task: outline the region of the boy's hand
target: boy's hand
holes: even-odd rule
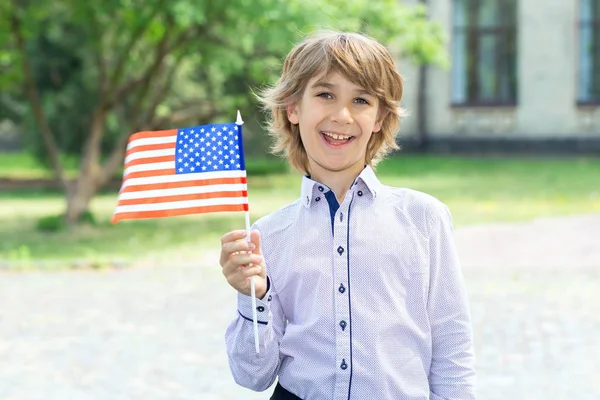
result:
[[[231,286],[239,292],[246,295],[251,295],[250,277],[255,275],[255,292],[258,299],[263,298],[266,293],[267,289],[266,269],[260,246],[260,234],[256,230],[251,232],[251,242],[246,242],[246,231],[240,230],[236,230],[223,235],[221,240],[222,246],[221,250],[220,263],[224,275]]]

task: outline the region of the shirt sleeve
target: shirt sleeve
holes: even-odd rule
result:
[[[473,339],[471,319],[464,281],[459,262],[453,236],[453,224],[450,212],[444,204],[438,203],[429,207],[427,215],[428,221],[430,261],[430,282],[428,302],[428,311],[432,335],[432,359],[429,376],[431,400],[475,400],[475,380]]]
[[[255,391],[263,391],[269,388],[274,382],[277,376],[280,364],[279,346],[280,340],[284,333],[286,320],[278,297],[268,276],[268,283],[267,292],[263,299],[256,299],[259,340],[259,353],[256,353],[253,323],[252,318],[252,297],[238,293],[238,315],[227,328],[225,336],[229,365],[234,379],[237,384]],[[268,272],[268,259],[267,264],[267,274]]]

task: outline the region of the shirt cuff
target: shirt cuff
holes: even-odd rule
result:
[[[262,299],[256,299],[256,307],[257,323],[265,325],[269,322],[270,305],[272,296],[271,295],[271,289],[270,280],[267,276],[267,291]],[[241,317],[249,321],[252,321],[253,314],[252,309],[252,297],[245,295],[238,292],[238,312]]]

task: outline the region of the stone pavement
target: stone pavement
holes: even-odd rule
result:
[[[141,267],[124,270],[0,273],[0,400],[199,400],[268,399],[270,392],[258,394],[236,386],[231,379],[226,358],[223,335],[226,326],[235,313],[235,294],[222,277],[214,253],[191,265],[177,265],[169,267]],[[476,343],[479,400],[600,400],[600,250],[600,215],[518,224],[472,227],[457,230],[456,235],[470,297]]]

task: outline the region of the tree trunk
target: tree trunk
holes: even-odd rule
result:
[[[12,33],[16,42],[19,52],[22,57],[22,69],[25,79],[25,85],[28,99],[34,113],[35,120],[38,124],[44,144],[49,156],[50,162],[56,177],[66,191],[68,188],[68,181],[64,172],[60,159],[60,152],[54,135],[50,128],[47,118],[43,111],[40,93],[36,85],[29,57],[26,48],[24,35],[22,29],[22,21],[20,16],[21,6],[17,0],[13,0],[13,8],[11,18],[11,23]]]
[[[80,165],[80,173],[76,181],[71,184],[67,192],[67,205],[65,215],[65,220],[69,225],[73,225],[80,221],[81,217],[88,209],[90,202],[102,185],[101,178],[102,176],[100,168],[100,150],[101,140],[104,133],[105,120],[107,113],[102,110],[97,110],[93,115],[90,128],[90,134],[85,144]]]
[[[67,205],[64,218],[68,225],[74,225],[78,223],[83,215],[88,211],[89,205],[96,193],[98,189],[97,185],[91,180],[79,178],[76,183],[74,181],[67,195]]]
[[[417,130],[418,134],[417,139],[417,149],[420,151],[426,151],[429,143],[429,136],[427,122],[427,66],[422,64],[419,68],[418,89],[417,100],[418,104],[417,107],[418,111],[417,120]],[[428,0],[420,0],[420,3],[427,7],[428,7]]]
[[[417,148],[421,151],[426,151],[429,143],[429,138],[427,122],[427,67],[423,65],[419,67],[418,92],[418,108],[417,123],[418,139]]]

